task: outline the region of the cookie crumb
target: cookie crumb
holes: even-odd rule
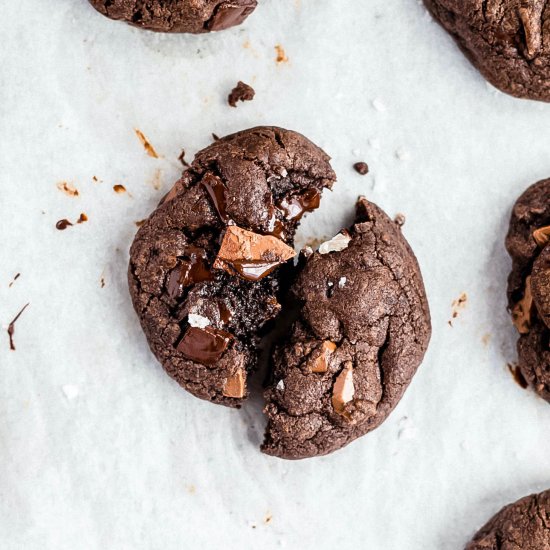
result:
[[[141,219],[143,220],[139,220],[134,222],[135,224],[138,228],[142,226],[145,223],[146,219]]]
[[[178,157],[178,159],[183,166],[183,167],[187,168],[191,165],[185,160],[185,157],[186,153],[184,149],[182,149],[180,154]]]
[[[212,133],[212,137],[214,141],[219,141],[220,139],[218,135],[214,133]]]
[[[121,194],[126,192],[126,188],[122,185],[120,184],[115,184],[113,187],[113,189],[116,193]]]
[[[271,513],[269,512],[265,515],[264,519],[264,523],[266,524],[269,524],[272,520],[273,517]]]
[[[279,44],[278,43],[275,47],[276,53],[276,63],[285,63],[289,61],[289,60],[283,47]]]
[[[358,174],[363,175],[364,175],[368,174],[369,170],[368,164],[364,162],[358,162],[353,165],[353,167]]]
[[[404,214],[400,213],[399,213],[395,216],[394,221],[394,223],[400,227],[402,227],[405,223],[406,219]]]
[[[135,132],[138,138],[142,144],[145,150],[148,155],[154,158],[159,158],[157,153],[151,144],[140,130],[136,128]]]
[[[239,101],[243,102],[253,100],[255,96],[255,90],[249,85],[241,81],[239,81],[228,96],[228,104],[232,107],[237,107],[237,102]]]
[[[13,338],[15,330],[15,324],[25,310],[29,305],[31,303],[27,303],[19,312],[15,317],[9,324],[8,327],[7,332],[9,336],[10,350],[12,351],[16,351],[16,349]]]
[[[11,288],[15,282],[20,276],[22,274],[18,273],[17,273],[9,284],[8,287]]]
[[[88,217],[85,213],[81,213],[76,223],[79,224],[81,224],[88,221],[89,218]]]
[[[63,181],[58,183],[57,184],[57,188],[61,191],[70,196],[74,197],[79,196],[79,191],[72,185],[67,182]]]

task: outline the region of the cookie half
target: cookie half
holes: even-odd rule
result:
[[[138,27],[158,32],[173,33],[200,33],[223,30],[241,24],[255,9],[257,5],[257,0],[155,0],[151,1],[139,0],[89,0],[93,7],[105,16],[115,20],[121,20]]]
[[[524,377],[544,399],[550,402],[550,349],[548,343],[550,339],[550,245],[550,179],[538,182],[527,189],[519,198],[513,208],[509,229],[506,239],[506,248],[513,261],[512,269],[508,281],[508,303],[514,323],[520,335],[517,345],[519,368]]]
[[[543,0],[424,0],[425,4],[434,17],[451,35],[468,58],[491,84],[504,92],[520,98],[550,101],[550,4]]]
[[[363,198],[357,202],[355,223],[352,227],[320,246],[319,250],[308,257],[289,293],[299,314],[292,327],[290,339],[275,349],[273,383],[265,393],[268,422],[262,451],[286,459],[298,459],[328,454],[344,446],[379,426],[399,402],[424,356],[431,334],[430,315],[422,278],[417,261],[400,228],[377,206]]]
[[[505,507],[492,518],[475,536],[471,542],[467,545],[466,550],[550,550],[550,490],[542,493],[531,495]]]
[[[197,397],[228,406],[238,406],[247,395],[246,378],[256,365],[258,342],[265,329],[281,310],[279,300],[284,291],[285,266],[295,255],[292,245],[295,231],[303,214],[318,207],[322,190],[333,185],[335,178],[327,154],[299,133],[273,127],[258,127],[225,137],[198,153],[191,165],[139,230],[131,247],[128,277],[131,298],[152,351],[170,376]]]

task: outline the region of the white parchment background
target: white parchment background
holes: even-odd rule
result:
[[[505,281],[510,265],[502,244],[512,202],[527,185],[550,175],[550,105],[513,99],[490,88],[415,0],[264,0],[244,26],[212,36],[159,36],[101,18],[84,0],[3,0],[0,49],[0,403],[0,546],[7,550],[241,548],[412,550],[461,549],[476,529],[505,503],[550,485],[550,406],[514,382],[505,364],[513,360],[515,335],[505,309]],[[300,131],[327,149],[340,180],[302,227],[299,241],[331,235],[350,220],[356,196],[364,193],[391,214],[406,214],[405,232],[422,265],[433,316],[433,339],[425,360],[401,404],[380,429],[330,457],[289,463],[262,455],[258,449],[264,424],[257,398],[239,412],[195,400],[169,379],[151,356],[129,301],[126,283],[128,249],[136,229],[134,222],[146,217],[179,174],[178,155],[182,146],[191,155],[210,142],[211,131],[221,135],[259,124],[275,124]],[[257,99],[232,110],[224,100],[239,78],[255,86]],[[5,328],[26,302],[30,305],[15,326],[16,352],[10,352]],[[138,127],[162,157],[148,158],[133,132]],[[62,217],[74,221],[84,211],[90,220],[60,233],[54,225]],[[451,302],[466,291],[468,302],[450,327]],[[75,185],[81,195],[72,199],[56,188],[61,180]],[[372,170],[366,178],[355,174],[350,166],[365,159]],[[282,45],[290,61],[276,64],[274,45]],[[123,184],[130,194],[115,194],[114,184]],[[7,286],[18,271],[22,274],[11,288]]]

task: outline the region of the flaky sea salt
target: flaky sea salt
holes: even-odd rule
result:
[[[210,320],[202,315],[190,313],[188,316],[188,321],[190,326],[203,329],[210,325]]]
[[[339,233],[338,235],[320,245],[318,251],[321,254],[327,254],[331,252],[336,252],[341,251],[347,248],[351,239],[350,235],[346,233]]]

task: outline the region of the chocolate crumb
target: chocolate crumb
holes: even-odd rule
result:
[[[353,166],[353,167],[357,173],[361,175],[365,175],[368,174],[369,170],[368,164],[364,162],[356,162]]]
[[[15,351],[16,349],[14,344],[13,337],[15,330],[15,324],[19,318],[25,310],[29,305],[29,303],[27,303],[19,312],[15,317],[10,323],[7,330],[9,337],[10,345],[10,349],[11,351]]]
[[[81,213],[79,218],[76,223],[79,224],[81,224],[88,221],[88,218],[86,214],[85,213]]]
[[[146,219],[141,219],[143,220],[139,220],[134,222],[137,227],[140,227],[145,223]]]
[[[521,388],[525,389],[529,386],[523,375],[521,371],[517,365],[513,365],[509,363],[508,362],[507,366],[515,381]]]
[[[145,150],[148,155],[154,158],[159,158],[158,155],[155,150],[151,144],[144,135],[139,129],[135,129],[135,132],[137,136],[141,142]]]
[[[241,81],[239,81],[228,96],[228,104],[233,107],[236,107],[238,101],[250,101],[254,99],[255,95],[255,90],[249,85]]]
[[[276,62],[279,63],[288,62],[289,60],[286,54],[284,48],[280,45],[278,43],[275,47],[276,53]]]
[[[97,183],[98,182],[99,182],[98,178],[94,175],[92,178],[93,181]]]
[[[185,159],[185,155],[186,153],[184,149],[182,149],[180,154],[178,157],[178,159],[185,168],[189,167],[190,165]]]
[[[69,220],[65,219],[60,219],[56,224],[56,228],[59,230],[64,230],[68,227],[73,225]]]
[[[9,284],[9,288],[11,288],[15,282],[20,276],[22,274],[18,273],[17,273]]]
[[[69,196],[79,196],[79,192],[75,187],[70,184],[66,182],[62,181],[57,184],[57,188]]]
[[[218,136],[214,133],[212,133],[212,137],[214,141],[218,141],[220,140],[219,136]]]
[[[122,185],[121,184],[117,184],[113,186],[113,190],[117,193],[121,194],[126,192],[126,188]]]

